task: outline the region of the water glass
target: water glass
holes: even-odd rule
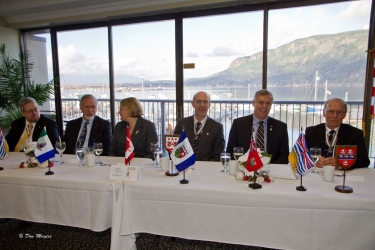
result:
[[[60,156],[60,161],[57,162],[57,164],[64,164],[64,162],[62,158],[62,155],[66,148],[66,143],[62,141],[57,141],[55,145],[56,150],[59,152]]]
[[[311,149],[310,147],[310,154],[313,159],[315,163],[316,164],[319,159],[319,156],[320,158],[322,151],[321,153],[321,148],[316,147],[312,147]],[[312,171],[316,173],[317,173],[316,166],[314,170]]]
[[[156,165],[155,162],[156,157],[155,152],[155,151],[159,151],[160,150],[160,146],[159,142],[152,142],[150,145],[150,149],[154,156],[154,161],[153,165]]]
[[[100,161],[100,155],[102,154],[103,150],[103,148],[102,143],[98,142],[96,143],[94,143],[94,148],[93,146],[94,153],[97,157],[98,155],[98,162],[95,163],[98,164],[102,166],[103,166],[103,162]]]
[[[228,173],[229,172],[227,168],[230,158],[230,153],[221,153],[220,159],[222,164],[223,164],[224,169],[222,170],[221,171],[221,172],[226,173]]]
[[[234,147],[233,152],[233,156],[235,160],[238,160],[244,153],[244,149],[241,147]]]
[[[78,147],[80,148],[76,148],[75,153],[76,151],[77,160],[78,158],[79,162],[78,166],[82,166],[86,165],[82,163],[82,162],[86,155],[86,150],[87,152],[86,148]]]
[[[160,158],[163,154],[163,152],[160,148],[159,150],[154,151],[155,165],[155,167],[159,169],[160,167]]]

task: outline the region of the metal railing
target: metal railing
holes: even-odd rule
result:
[[[269,116],[287,123],[288,129],[290,149],[295,142],[302,128],[304,132],[306,127],[325,122],[322,112],[324,101],[275,101],[272,106]],[[175,100],[161,99],[139,99],[144,109],[144,118],[145,118],[155,123],[160,142],[163,142],[164,135],[173,133],[174,128],[176,124],[176,104]],[[223,124],[225,140],[227,140],[233,119],[251,114],[253,113],[254,108],[251,101],[226,101],[212,100],[208,115],[213,119]],[[357,101],[348,101],[348,112],[344,122],[362,130],[363,102]],[[79,99],[62,99],[62,107],[64,124],[69,120],[77,118],[81,116],[79,105]],[[109,99],[98,99],[98,106],[97,115],[110,121],[110,103]],[[372,129],[370,136],[369,157],[375,158],[375,140],[374,129]],[[191,101],[184,101],[184,117],[191,116],[194,110],[191,105]],[[121,99],[115,99],[116,111]],[[120,121],[120,116],[116,115],[116,123]],[[374,120],[373,118],[371,127],[374,128]],[[52,107],[55,100],[51,100]]]

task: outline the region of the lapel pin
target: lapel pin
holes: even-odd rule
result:
[[[209,135],[209,133],[206,134]]]
[[[137,130],[135,134],[138,134],[139,130]]]

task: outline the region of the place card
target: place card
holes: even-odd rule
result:
[[[138,166],[130,166],[123,164],[115,164],[117,165],[112,165],[110,169],[109,179],[119,179],[133,181],[137,181],[137,179],[139,168]]]

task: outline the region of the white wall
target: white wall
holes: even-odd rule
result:
[[[6,53],[10,55],[10,57],[14,58],[18,58],[18,56],[20,52],[20,44],[19,31],[17,30],[11,29],[1,26],[0,27],[0,44],[3,43],[6,45]]]

